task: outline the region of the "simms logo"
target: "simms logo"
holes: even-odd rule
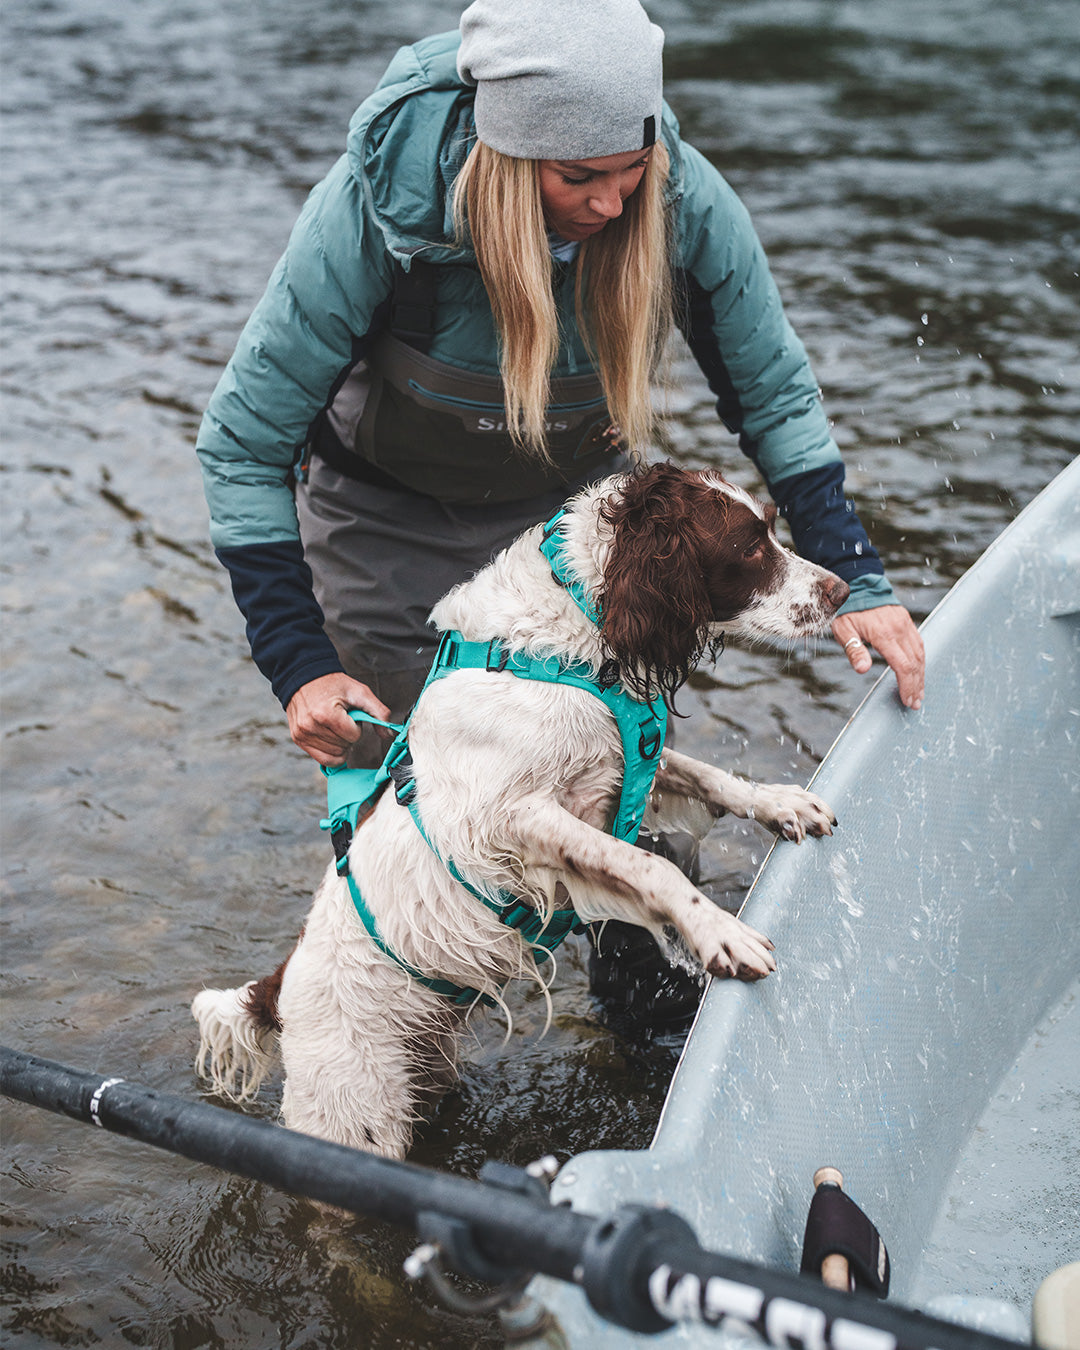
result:
[[[477,419],[476,428],[479,432],[505,433],[509,430],[505,421],[483,416]],[[545,431],[550,432],[562,432],[569,430],[569,423],[565,421],[545,422]]]

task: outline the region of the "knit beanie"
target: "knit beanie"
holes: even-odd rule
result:
[[[458,72],[467,83],[476,85],[475,119],[478,138],[492,148],[512,157],[561,160],[597,158],[649,147],[658,136],[662,107],[662,30],[651,21],[637,0],[476,0],[462,13]]]

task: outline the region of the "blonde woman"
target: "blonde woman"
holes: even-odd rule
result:
[[[635,0],[476,0],[454,31],[401,50],[351,123],[347,152],[313,192],[208,408],[198,442],[216,546],[247,622],[253,654],[286,709],[294,741],[321,764],[340,763],[359,736],[348,707],[399,718],[408,710],[430,663],[434,639],[425,621],[435,599],[584,483],[645,453],[651,432],[649,377],[673,320],[680,325],[717,398],[720,416],[755,462],[792,529],[796,547],[850,582],[851,596],[834,628],[855,669],[869,669],[871,645],[896,669],[902,701],[914,708],[922,697],[922,647],[908,614],[894,599],[876,554],[843,494],[843,471],[803,349],[789,325],[745,210],[715,169],[682,140],[661,93],[662,34]]]

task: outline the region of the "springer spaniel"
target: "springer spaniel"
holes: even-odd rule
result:
[[[427,686],[413,713],[407,736],[424,835],[391,789],[381,796],[349,844],[348,865],[387,946],[416,971],[474,988],[497,1000],[506,981],[525,976],[547,987],[553,962],[536,965],[533,948],[457,882],[442,859],[452,860],[456,875],[491,894],[510,892],[543,915],[571,905],[581,920],[619,919],[645,927],[662,943],[673,931],[709,975],[755,981],[775,970],[772,942],[711,902],[670,862],[607,833],[620,792],[624,750],[614,719],[599,698],[581,687],[522,678],[504,669],[460,669]],[[721,637],[798,639],[824,630],[849,592],[843,580],[782,548],[773,531],[775,511],[717,475],[660,465],[602,481],[571,500],[561,523],[564,564],[602,620],[599,628],[554,574],[540,547],[542,526],[534,527],[435,607],[431,622],[475,641],[501,640],[509,651],[610,669],[636,699],[671,698],[706,649]],[[217,1090],[237,1099],[255,1094],[279,1048],[285,1071],[282,1119],[294,1129],[398,1158],[406,1154],[419,1109],[454,1081],[456,1050],[466,1010],[419,983],[375,945],[359,921],[346,881],[331,862],[295,950],[275,975],[231,990],[203,990],[191,1005],[202,1035],[196,1065]],[[796,786],[754,784],[667,748],[659,756],[644,827],[705,833],[713,819],[732,811],[792,841],[829,834],[836,819],[824,801]]]

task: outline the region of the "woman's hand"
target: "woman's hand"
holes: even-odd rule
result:
[[[852,667],[857,673],[866,674],[873,664],[869,647],[875,649],[896,674],[899,697],[904,705],[913,709],[920,708],[924,694],[925,670],[925,654],[922,639],[907,610],[902,605],[889,605],[840,615],[832,624],[833,634],[844,650]]]
[[[293,741],[322,766],[339,766],[344,762],[346,751],[360,736],[361,728],[347,715],[350,708],[360,709],[382,720],[390,720],[390,710],[380,701],[369,687],[343,673],[332,673],[310,681],[295,692],[286,709],[289,727]]]

